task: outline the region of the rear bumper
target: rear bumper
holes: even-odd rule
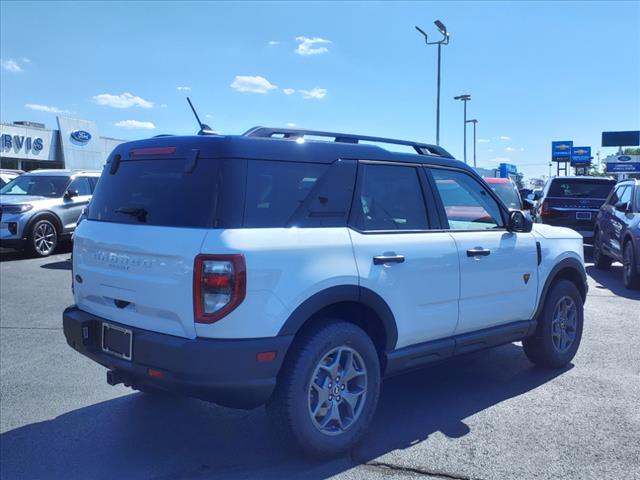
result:
[[[109,321],[108,323],[130,329],[133,333],[132,361],[123,360],[101,350],[102,324],[104,320],[72,306],[63,312],[63,329],[68,344],[82,354],[113,371],[125,384],[137,386],[151,386],[235,408],[254,408],[266,402],[275,388],[276,378],[292,340],[292,335],[255,339],[212,339],[204,338],[188,339],[135,328]],[[257,362],[256,353],[277,351],[275,359],[269,362]],[[148,368],[162,371],[162,379],[149,378]]]
[[[593,238],[593,234],[595,225],[595,218],[593,221],[576,223],[568,220],[556,219],[550,219],[547,217],[538,217],[540,223],[549,225],[553,226],[570,228],[578,233],[585,239],[589,239]]]

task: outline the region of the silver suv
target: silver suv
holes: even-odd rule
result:
[[[26,248],[38,256],[48,256],[54,251],[59,241],[73,233],[84,208],[88,205],[100,175],[99,171],[45,170],[37,170],[17,177],[0,189],[0,246],[21,249]]]

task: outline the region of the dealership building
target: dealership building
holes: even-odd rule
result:
[[[96,123],[92,121],[57,116],[57,129],[47,129],[44,124],[26,121],[20,121],[0,124],[0,168],[7,169],[18,169],[28,171],[47,168],[62,169],[84,169],[101,170],[108,156],[115,147],[127,140],[99,136]]]

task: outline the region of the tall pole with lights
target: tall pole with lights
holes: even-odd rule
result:
[[[438,45],[437,64],[437,95],[436,118],[436,143],[439,147],[440,131],[440,96],[441,74],[441,46],[449,44],[449,34],[444,24],[439,19],[433,22],[443,37],[441,40],[433,42],[429,42],[427,33],[417,26],[415,26],[416,30],[424,36],[425,43],[428,45]]]
[[[466,137],[467,117],[467,102],[471,100],[471,96],[468,94],[465,94],[454,97],[454,100],[461,100],[464,104],[464,162],[467,163],[467,154],[466,141],[467,135]]]
[[[466,123],[472,123],[473,125],[473,165],[475,169],[477,165],[476,162],[476,128],[478,121],[477,119],[471,119],[466,121]]]

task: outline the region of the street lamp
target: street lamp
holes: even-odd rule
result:
[[[460,100],[464,102],[464,162],[467,163],[466,134],[467,118],[467,102],[471,100],[471,96],[468,94],[465,94],[454,97],[454,100]]]
[[[416,30],[424,36],[425,42],[428,45],[438,45],[437,70],[437,96],[436,119],[436,143],[439,147],[440,119],[440,99],[441,69],[441,46],[449,44],[449,34],[444,24],[439,20],[435,20],[434,23],[443,37],[441,40],[434,42],[429,42],[427,33],[417,26],[415,26]]]
[[[476,128],[478,121],[477,119],[471,119],[464,122],[467,123],[472,123],[473,125],[473,165],[475,169],[476,167]]]

